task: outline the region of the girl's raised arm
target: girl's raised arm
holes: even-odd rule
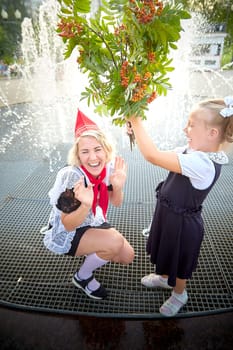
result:
[[[141,118],[137,117],[132,117],[129,119],[140,151],[146,160],[151,163],[173,172],[177,173],[181,173],[181,169],[178,157],[176,153],[171,151],[163,151],[159,150],[150,137],[146,131],[142,122]]]

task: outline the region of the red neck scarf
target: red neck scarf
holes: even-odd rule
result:
[[[108,205],[108,195],[107,186],[103,181],[103,180],[106,176],[106,167],[104,167],[98,178],[94,177],[88,172],[84,166],[80,166],[84,171],[88,177],[90,181],[94,186],[93,185],[94,198],[92,206],[92,210],[95,216],[96,210],[96,206],[99,205],[102,209],[105,218],[106,216]]]

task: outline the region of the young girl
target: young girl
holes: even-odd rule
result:
[[[156,188],[157,202],[147,244],[147,252],[150,256],[151,262],[156,265],[155,273],[143,277],[141,283],[147,287],[158,287],[173,289],[171,296],[160,308],[160,313],[165,316],[173,316],[177,314],[183,305],[187,304],[188,298],[186,287],[186,280],[191,278],[193,272],[196,268],[204,231],[201,214],[203,201],[219,177],[222,164],[228,163],[228,158],[220,148],[224,142],[233,142],[233,97],[227,97],[223,100],[219,99],[200,102],[191,112],[187,124],[184,130],[188,143],[187,147],[178,149],[174,151],[160,151],[151,140],[145,130],[140,118],[133,117],[129,119],[133,131],[139,148],[145,159],[153,164],[169,170],[168,178]]]
[[[76,256],[86,256],[84,262],[73,277],[73,284],[82,290],[90,297],[96,299],[104,299],[107,295],[107,291],[94,277],[94,271],[110,261],[125,264],[132,263],[134,256],[133,249],[126,239],[114,228],[108,223],[106,217],[109,199],[114,206],[120,206],[123,200],[123,189],[126,179],[126,165],[122,158],[116,157],[113,165],[113,150],[111,145],[97,125],[79,110],[75,129],[76,135],[76,140],[69,153],[68,160],[68,165],[58,172],[54,186],[49,192],[50,202],[53,206],[49,223],[49,228],[45,234],[44,241],[45,246],[55,253]]]

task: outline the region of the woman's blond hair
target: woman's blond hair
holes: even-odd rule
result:
[[[198,104],[198,106],[202,108],[209,109],[211,112],[211,116],[212,116],[211,120],[208,120],[208,123],[214,126],[218,127],[221,133],[221,142],[227,142],[232,143],[233,141],[233,113],[231,116],[227,117],[223,117],[220,113],[226,106],[224,100],[222,99],[211,99],[209,100],[203,101]]]
[[[113,157],[114,152],[114,148],[113,146],[107,138],[105,134],[100,130],[90,130],[84,132],[77,138],[76,139],[74,144],[70,150],[68,154],[68,158],[67,159],[68,165],[75,166],[80,166],[79,151],[79,142],[81,138],[88,137],[94,137],[102,146],[106,154],[107,160],[106,158],[106,163],[110,161]]]

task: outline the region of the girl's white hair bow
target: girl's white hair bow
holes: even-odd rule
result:
[[[224,98],[224,103],[225,101],[226,108],[225,108],[220,111],[220,115],[224,117],[229,117],[233,116],[233,96],[228,96]]]

